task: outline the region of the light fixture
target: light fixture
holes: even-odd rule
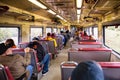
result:
[[[76,2],[77,8],[81,8],[82,4],[82,0],[76,0]]]
[[[48,12],[54,15],[57,14],[55,12],[51,10],[47,10]]]
[[[47,9],[47,7],[41,3],[36,0],[27,0],[29,1],[43,9]]]
[[[79,23],[80,21],[78,18],[77,22]]]
[[[64,18],[58,15],[56,15],[57,17],[63,20],[64,20]]]
[[[79,24],[80,19],[80,15],[77,15],[77,21]]]
[[[77,14],[81,14],[81,10],[79,9],[77,9]]]
[[[65,21],[66,22],[67,22],[64,18],[58,15],[56,15],[57,17]]]
[[[77,15],[77,19],[79,20],[80,19],[80,15]]]

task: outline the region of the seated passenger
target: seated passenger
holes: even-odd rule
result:
[[[56,36],[55,33],[52,33],[51,36],[54,40]]]
[[[1,43],[0,46],[1,51],[0,49],[0,55],[1,55],[9,48],[16,48],[16,46],[13,40],[14,39],[7,39],[5,43]]]
[[[17,54],[12,54],[12,49],[10,48],[8,52],[6,52],[8,53],[3,56],[2,54],[0,57],[0,63],[9,67],[10,71],[13,76],[15,80],[19,78],[23,75],[25,74],[26,76],[25,75],[26,80],[30,80],[31,76],[32,76],[33,68],[30,64],[31,63],[30,59],[31,61],[31,56],[29,52],[30,50],[30,48],[26,48],[24,49],[25,53],[25,55],[23,58],[21,55]],[[6,53],[5,51],[4,53]]]
[[[12,48],[16,48],[16,46],[13,40],[14,39],[7,39],[5,43],[5,44],[10,46]]]
[[[89,40],[89,36],[88,36],[86,31],[84,31],[84,36],[81,38],[84,40]]]
[[[73,71],[71,77],[72,78],[68,80],[104,80],[104,77],[102,69],[99,64],[94,61],[85,61],[87,62],[82,62],[78,64],[78,65]]]
[[[57,47],[57,43],[55,39],[52,38],[50,33],[47,33],[47,38],[46,36],[45,40],[55,41],[54,42],[55,47]]]
[[[89,37],[89,40],[95,40],[91,34]]]
[[[37,52],[38,61],[41,63],[39,64],[43,66],[43,68],[42,74],[44,74],[48,72],[48,70],[50,59],[50,55],[47,53],[45,53],[44,49],[41,44],[34,40],[34,41],[29,43],[28,46],[29,47],[33,49]]]

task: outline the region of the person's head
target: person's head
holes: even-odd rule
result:
[[[51,36],[51,34],[49,33],[47,33],[47,36]]]
[[[38,41],[40,40],[36,37],[35,37],[31,40],[34,41]]]
[[[66,33],[69,33],[69,30],[66,30]]]
[[[94,39],[92,35],[89,35],[89,40],[94,40]]]
[[[12,48],[8,48],[2,55],[2,56],[11,55],[12,55]]]
[[[61,31],[60,31],[61,34],[65,32]]]
[[[37,48],[39,44],[37,41],[32,41],[34,42],[30,42],[27,47],[34,49],[38,49]]]
[[[78,64],[78,65],[73,71],[71,76],[71,80],[104,80],[104,77],[102,69],[99,64],[94,61],[84,61],[86,62],[82,62]]]
[[[87,36],[87,34],[85,30],[84,32],[84,36]]]
[[[15,44],[13,40],[14,39],[7,39],[5,43],[5,45],[9,47],[9,48],[15,46]]]
[[[55,33],[52,33],[51,36],[53,38],[55,38]]]

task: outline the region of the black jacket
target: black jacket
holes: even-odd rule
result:
[[[36,50],[37,54],[38,60],[40,63],[42,61],[45,55],[45,51],[43,47],[39,42],[35,41],[36,42],[30,42],[28,45],[28,47],[35,49],[33,50]],[[35,46],[33,45],[37,45],[37,49],[36,49],[33,48]]]
[[[40,44],[38,45],[37,46],[36,52],[37,50],[37,56],[40,63],[43,59],[45,55],[45,51],[42,45]]]
[[[1,55],[10,47],[8,46],[7,46],[3,43],[1,43],[0,46],[0,55]]]

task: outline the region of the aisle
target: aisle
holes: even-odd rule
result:
[[[61,80],[61,76],[60,67],[61,62],[66,61],[67,61],[67,53],[68,49],[62,49],[58,55],[58,57],[54,60],[51,61],[51,65],[49,69],[49,72],[44,76],[43,76],[41,80]]]

